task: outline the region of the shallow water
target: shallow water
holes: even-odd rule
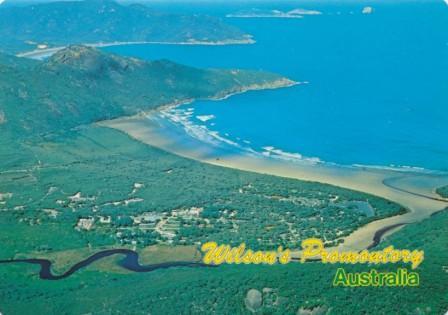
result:
[[[166,58],[193,66],[260,69],[277,72],[298,81],[307,81],[309,84],[271,91],[253,92],[232,97],[221,102],[201,101],[181,108],[195,108],[191,121],[198,125],[203,125],[227,139],[258,151],[264,151],[263,147],[273,147],[282,152],[296,153],[293,157],[315,157],[324,161],[347,165],[411,166],[437,170],[448,170],[448,78],[448,36],[445,25],[448,20],[448,7],[441,1],[387,3],[373,2],[374,14],[366,15],[361,13],[364,4],[344,4],[332,5],[305,3],[224,4],[207,6],[160,5],[167,10],[203,12],[222,16],[245,8],[260,7],[285,11],[299,7],[321,10],[324,14],[317,16],[307,16],[302,19],[226,19],[254,36],[257,41],[256,45],[206,46],[140,45],[108,47],[108,51],[150,59]],[[213,119],[204,122],[196,117],[213,114]]]

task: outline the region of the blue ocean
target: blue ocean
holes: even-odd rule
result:
[[[331,5],[316,1],[235,2],[210,4],[152,4],[158,10],[203,13],[222,17],[228,23],[237,26],[254,37],[256,44],[223,46],[140,45],[107,47],[107,51],[151,60],[166,59],[197,67],[258,69],[275,72],[297,81],[307,83],[284,89],[250,92],[221,101],[200,101],[184,106],[195,109],[192,121],[234,142],[257,151],[272,150],[344,165],[406,166],[448,171],[448,5],[441,1],[329,1]],[[288,12],[298,8],[318,11],[323,14],[306,15],[302,18],[227,18],[227,14],[255,9]]]

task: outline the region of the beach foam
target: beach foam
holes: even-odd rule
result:
[[[203,122],[206,122],[215,118],[215,116],[213,115],[200,115],[195,117],[197,118],[197,119]]]
[[[194,116],[194,107],[183,108],[181,107],[170,107],[158,113],[162,119],[166,119],[181,128],[189,136],[201,142],[209,144],[215,147],[223,147],[230,146],[239,150],[244,154],[257,155],[261,157],[298,163],[308,165],[325,164],[330,166],[351,167],[359,169],[365,169],[389,171],[397,171],[401,172],[435,174],[439,172],[420,167],[404,165],[372,165],[362,164],[340,165],[336,163],[325,161],[318,157],[313,157],[305,156],[298,152],[289,152],[273,146],[264,146],[259,149],[250,146],[251,142],[248,140],[244,140],[239,137],[232,139],[229,133],[222,134],[215,130],[210,129],[208,126],[196,123],[194,117],[204,123],[217,117],[214,115],[202,115]],[[216,126],[213,122],[210,127]]]
[[[260,153],[264,156],[276,159],[280,159],[295,162],[305,162],[313,164],[322,163],[323,161],[316,157],[305,157],[301,154],[300,153],[296,153],[286,152],[280,149],[278,149],[272,146],[267,146],[263,147],[264,151]]]
[[[187,135],[201,142],[209,144],[215,147],[223,147],[230,146],[239,150],[244,154],[256,155],[269,158],[299,163],[312,164],[323,163],[323,161],[317,157],[306,157],[299,153],[295,152],[288,152],[272,146],[265,146],[258,150],[256,148],[250,147],[251,142],[237,137],[232,140],[230,134],[226,133],[222,136],[217,130],[212,130],[205,125],[195,123],[194,118],[194,108],[191,107],[187,108],[177,107],[163,110],[159,114],[162,119],[166,119],[180,128],[182,128]],[[202,122],[206,122],[217,117],[213,115],[200,115],[195,117]]]
[[[241,147],[238,143],[220,135],[219,132],[211,130],[205,125],[196,125],[192,119],[194,113],[193,108],[184,109],[180,108],[170,108],[165,110],[161,111],[160,115],[161,117],[169,120],[173,123],[179,126],[190,136],[196,139],[214,146],[230,145],[234,147]],[[205,116],[197,116],[195,117],[204,122],[214,118],[214,116],[212,115]]]
[[[192,124],[189,120],[192,112],[173,109],[164,114],[166,118],[173,118],[160,125],[160,119],[164,119],[160,113],[149,114],[143,121],[141,117],[118,119],[100,124],[120,130],[145,143],[156,146],[169,152],[215,165],[255,172],[303,180],[320,182],[377,195],[398,203],[410,210],[405,214],[374,221],[360,228],[345,238],[341,248],[353,250],[361,250],[370,245],[376,232],[385,227],[400,224],[406,224],[419,221],[444,208],[448,205],[446,201],[435,199],[432,193],[434,187],[438,187],[442,184],[448,182],[448,175],[438,175],[412,171],[406,172],[381,168],[380,169],[333,165],[329,163],[304,163],[302,155],[284,152],[271,146],[264,147],[265,152],[269,152],[269,157],[248,147],[241,150],[238,144],[201,125]],[[194,146],[183,145],[189,143],[184,134],[169,133],[175,123],[174,128],[182,128],[189,136],[207,141],[194,141]],[[220,148],[225,145],[237,146],[238,150],[227,154]],[[273,155],[287,158],[272,158]],[[177,135],[178,139],[171,137],[172,134]],[[391,234],[395,230],[390,230],[387,234]]]

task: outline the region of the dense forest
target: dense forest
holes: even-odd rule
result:
[[[328,185],[245,172],[207,165],[170,154],[143,144],[118,131],[102,127],[89,126],[78,130],[55,135],[40,143],[3,143],[12,150],[4,153],[5,159],[1,159],[0,189],[2,193],[0,222],[3,226],[1,256],[5,258],[40,250],[42,254],[77,248],[119,245],[136,245],[140,247],[160,243],[176,245],[198,244],[210,240],[235,244],[245,242],[253,248],[268,248],[283,245],[294,249],[304,238],[319,237],[327,241],[329,245],[370,221],[404,212],[401,206],[378,197]],[[367,214],[361,206],[367,206],[372,212]]]
[[[0,54],[0,127],[1,139],[9,136],[16,141],[20,138],[42,136],[49,133],[58,132],[102,120],[136,114],[164,105],[202,98],[218,98],[232,93],[269,87],[289,86],[294,82],[275,74],[258,71],[199,69],[185,66],[165,60],[147,62],[132,58],[123,57],[83,46],[71,46],[60,51],[45,61],[37,61]]]
[[[178,42],[193,43],[197,42],[214,43],[253,43],[251,37],[235,27],[225,23],[219,18],[203,15],[170,14],[158,12],[143,4],[123,5],[111,0],[90,0],[88,1],[59,1],[51,3],[39,3],[19,6],[7,5],[0,6],[0,50],[12,53],[29,50],[74,44],[124,42]]]
[[[176,260],[198,260],[197,247],[208,240],[235,244],[245,242],[251,248],[269,249],[281,245],[295,249],[304,238],[319,237],[329,245],[337,245],[348,234],[371,221],[406,212],[400,205],[376,196],[324,184],[270,176],[208,165],[174,155],[139,142],[116,130],[99,126],[95,122],[125,115],[132,115],[167,104],[200,98],[214,98],[245,90],[289,86],[294,82],[275,74],[255,71],[195,69],[167,61],[146,62],[130,58],[124,58],[81,46],[70,46],[41,63],[0,54],[0,243],[0,260],[23,258],[47,258],[56,264],[52,272],[61,273],[90,254],[106,248],[133,248],[149,263]],[[26,264],[0,264],[0,312],[7,314],[27,314],[31,308],[36,314],[93,313],[171,314],[188,313],[244,314],[253,311],[268,314],[352,314],[352,307],[366,314],[373,308],[380,313],[395,313],[440,314],[447,308],[445,289],[447,281],[446,254],[439,251],[447,245],[446,225],[448,216],[446,210],[419,224],[405,227],[384,243],[400,247],[425,249],[426,259],[420,269],[421,287],[409,289],[375,288],[351,289],[332,288],[331,283],[336,266],[315,263],[266,266],[223,266],[215,268],[174,268],[145,273],[131,273],[119,267],[120,256],[111,257],[95,263],[64,280],[46,281],[39,279],[37,266]],[[349,266],[348,270],[364,270],[365,266]],[[393,266],[387,265],[378,268],[389,270]]]
[[[388,287],[348,288],[332,287],[332,281],[338,265],[326,265],[315,263],[262,266],[251,265],[247,266],[228,265],[215,268],[182,268],[162,270],[150,273],[128,273],[105,271],[99,262],[63,281],[43,281],[31,276],[38,268],[21,264],[0,267],[0,289],[1,309],[7,314],[27,313],[30,307],[38,314],[65,313],[68,308],[74,313],[108,314],[112,313],[155,314],[188,314],[192,313],[239,314],[251,314],[247,306],[254,307],[259,314],[353,314],[354,310],[361,314],[387,314],[444,314],[448,306],[446,291],[448,254],[442,250],[448,243],[446,228],[448,221],[448,211],[443,211],[422,222],[406,226],[386,240],[381,247],[393,244],[396,248],[421,249],[425,250],[425,260],[417,270],[421,278],[419,287]],[[360,265],[345,267],[348,271],[366,271],[369,267]],[[375,267],[381,270],[392,271],[400,266],[389,264]],[[250,290],[259,292],[258,301],[248,301]]]

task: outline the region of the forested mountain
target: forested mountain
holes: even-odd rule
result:
[[[70,44],[95,43],[102,42],[185,42],[193,43],[197,42],[216,43],[252,43],[250,37],[237,28],[224,23],[218,18],[202,15],[189,15],[167,14],[154,11],[150,7],[140,4],[122,5],[110,0],[90,0],[88,1],[66,1],[17,6],[6,5],[0,7],[0,49],[4,51],[15,52],[33,49],[41,45],[50,46],[64,46]]]
[[[52,132],[98,121],[137,113],[163,105],[201,98],[221,97],[227,94],[253,89],[290,85],[292,81],[270,73],[253,71],[201,69],[184,66],[165,60],[148,62],[132,58],[127,58],[103,52],[99,50],[82,46],[70,46],[44,61],[35,61],[0,54],[0,130],[13,132],[16,137],[33,134]]]

